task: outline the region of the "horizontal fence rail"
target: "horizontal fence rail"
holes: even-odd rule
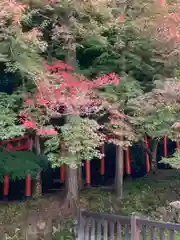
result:
[[[143,219],[134,215],[134,214],[130,217],[126,217],[112,214],[92,212],[85,211],[81,210],[79,214],[78,222],[79,220],[78,229],[78,235],[77,239],[80,240],[180,240],[180,224],[176,224],[163,222],[153,221],[147,219]]]

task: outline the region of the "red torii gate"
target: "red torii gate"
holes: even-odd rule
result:
[[[0,141],[0,144],[3,150],[8,151],[14,152],[15,151],[28,151],[32,150],[33,142],[33,140],[28,136],[24,136],[22,137],[17,137],[12,139],[4,140]],[[125,151],[125,155],[126,173],[128,175],[132,174],[131,173],[130,155],[129,148],[128,147]],[[91,173],[90,161],[86,160],[85,164],[86,176],[86,184],[90,186],[91,182]],[[104,176],[105,172],[104,151],[104,144],[101,148],[101,152],[102,156],[100,160],[100,176]],[[31,196],[31,176],[27,174],[26,179],[26,184],[25,195],[27,198]],[[4,179],[4,189],[3,194],[5,198],[8,196],[9,192],[9,179],[8,174],[5,174]],[[60,166],[60,180],[63,184],[65,180],[65,168],[64,164]],[[150,160],[148,155],[146,151],[145,154],[146,168],[146,172],[150,172]],[[164,157],[167,157],[167,138],[165,135],[164,140]],[[146,136],[144,138],[145,144],[148,149],[149,146],[149,142]],[[180,145],[178,141],[177,143],[176,148],[180,150]]]
[[[33,140],[28,136],[25,136],[21,137],[16,137],[12,139],[4,140],[0,141],[0,144],[3,150],[6,151],[12,152],[19,151],[27,151],[32,150]],[[9,179],[8,174],[5,174],[4,177],[4,185],[3,192],[4,198],[7,198],[9,193]],[[28,175],[26,177],[26,184],[25,195],[27,198],[31,196],[31,177],[32,176]]]

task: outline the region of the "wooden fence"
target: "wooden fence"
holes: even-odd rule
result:
[[[134,215],[134,214],[130,217],[125,217],[111,214],[101,213],[97,213],[84,211],[80,211],[79,218],[78,240],[180,240],[180,224],[176,224],[163,222],[152,221],[147,219],[140,218]]]

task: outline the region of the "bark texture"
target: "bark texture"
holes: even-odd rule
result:
[[[79,207],[79,195],[78,178],[78,168],[74,169],[73,169],[66,165],[66,182],[65,187],[66,193],[65,202],[64,204],[66,208],[70,209],[73,213],[77,213],[78,205]]]
[[[116,146],[116,165],[115,182],[115,189],[116,195],[118,198],[122,198],[123,196],[123,168],[124,156],[124,152],[122,147],[118,146]]]
[[[156,173],[157,169],[157,155],[158,143],[158,139],[154,139],[153,141],[152,156],[151,165],[153,173]]]
[[[37,198],[38,198],[42,196],[42,186],[41,175],[41,171],[43,170],[39,169],[37,173],[35,181],[35,185],[34,196],[32,197]],[[39,136],[35,136],[35,150],[37,155],[40,155],[41,151],[40,147]]]

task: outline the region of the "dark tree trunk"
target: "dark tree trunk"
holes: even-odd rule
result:
[[[116,146],[116,165],[115,182],[115,189],[116,195],[118,198],[122,198],[123,196],[123,168],[124,156],[124,152],[122,147],[118,146]]]
[[[82,177],[82,167],[81,164],[78,168],[78,182],[79,190],[82,190],[84,187],[84,185]]]
[[[38,198],[42,196],[42,189],[41,174],[41,169],[39,169],[36,175],[35,184],[34,194],[33,196],[34,198]],[[40,147],[39,136],[36,135],[35,138],[35,150],[37,155],[40,155],[41,150]]]
[[[153,173],[155,173],[157,170],[157,156],[158,142],[159,142],[158,139],[154,139],[153,141],[152,152],[152,156],[151,165]]]
[[[66,195],[64,205],[74,213],[77,213],[77,209],[79,205],[79,196],[78,177],[78,169],[79,168],[73,169],[66,165],[66,178],[65,183]],[[67,19],[65,20],[66,24],[65,23],[67,31],[65,34],[66,34],[67,41],[65,44],[67,49],[67,53],[65,61],[66,61],[66,63],[71,65],[75,70],[76,68],[76,48],[75,39],[71,31],[71,24],[72,18],[71,20],[72,12],[69,12],[66,17]],[[75,156],[74,156],[75,158],[77,157]]]
[[[68,209],[69,209],[74,213],[76,213],[79,205],[79,196],[78,179],[78,168],[74,169],[73,169],[66,165],[66,177],[65,188],[66,192],[65,203],[64,203]]]
[[[41,174],[41,170],[39,170],[36,175],[36,177],[35,182],[36,180],[35,187],[34,196],[32,197],[37,198],[38,198],[42,196],[42,189]]]

